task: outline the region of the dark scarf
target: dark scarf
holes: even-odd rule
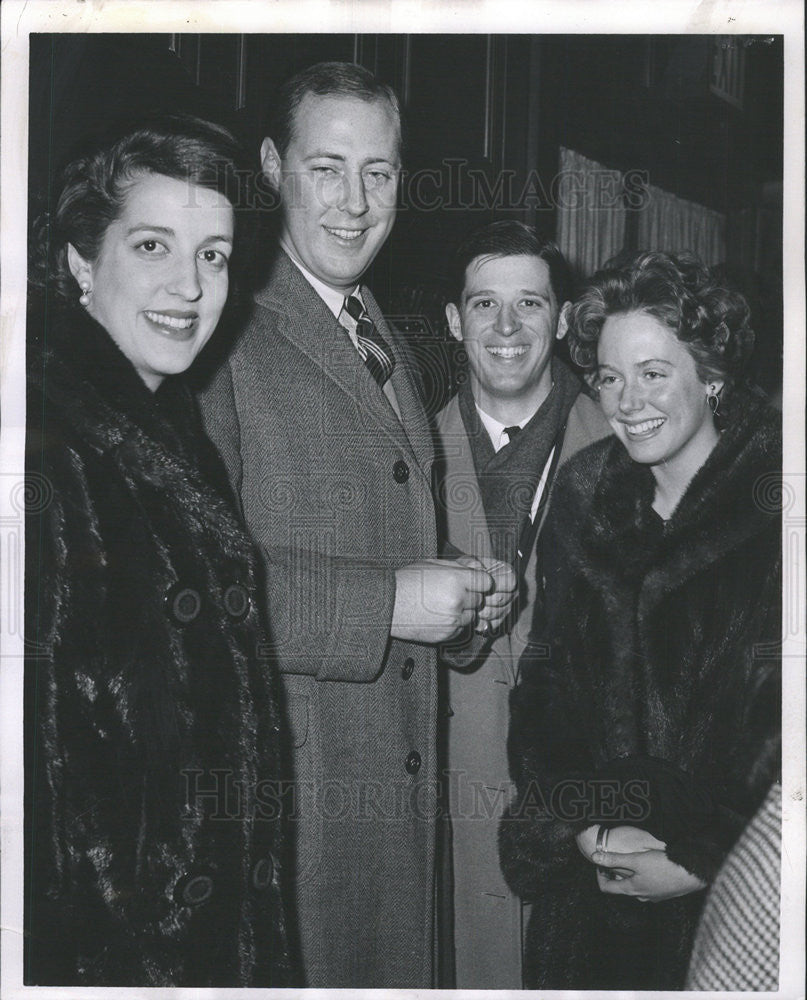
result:
[[[470,442],[476,474],[495,558],[514,564],[521,532],[531,509],[540,477],[550,453],[567,421],[568,414],[581,389],[580,382],[559,359],[551,359],[553,386],[543,403],[515,439],[496,452],[476,409],[469,380],[460,387],[458,401],[461,416]]]

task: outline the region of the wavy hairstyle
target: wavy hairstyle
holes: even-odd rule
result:
[[[141,119],[100,142],[65,167],[57,183],[54,209],[41,215],[34,224],[30,280],[34,288],[52,294],[60,305],[77,306],[78,288],[68,266],[67,246],[70,242],[82,257],[89,261],[97,260],[107,228],[121,215],[127,193],[139,176],[151,173],[165,176],[217,191],[227,197],[234,208],[238,207],[246,175],[242,149],[232,134],[221,126],[190,115],[160,115]]]
[[[568,343],[572,360],[584,370],[590,383],[594,383],[597,361],[597,346],[604,323],[609,316],[640,311],[651,315],[669,328],[686,348],[694,360],[698,377],[704,381],[719,379],[725,383],[721,398],[721,414],[752,351],[755,337],[750,325],[750,309],[744,296],[718,281],[695,254],[685,252],[674,254],[657,251],[642,251],[613,257],[586,285],[569,313]]]
[[[572,298],[572,276],[566,261],[557,245],[544,237],[533,227],[516,220],[499,220],[475,229],[463,239],[455,251],[451,266],[451,293],[454,297],[451,301],[459,304],[464,289],[467,267],[479,257],[496,258],[515,256],[533,256],[546,262],[549,271],[550,283],[559,307]]]

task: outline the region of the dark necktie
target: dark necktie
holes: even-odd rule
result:
[[[381,388],[392,374],[395,362],[391,349],[378,332],[374,323],[367,313],[358,297],[350,296],[345,299],[344,309],[354,321],[359,353],[364,363]]]
[[[519,433],[521,429],[517,424],[513,426],[505,427],[503,429],[504,433],[508,435],[508,443],[511,443],[517,434]]]

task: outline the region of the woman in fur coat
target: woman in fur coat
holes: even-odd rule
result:
[[[736,381],[752,342],[744,299],[716,285],[696,258],[648,252],[597,274],[570,313],[572,357],[591,373],[615,436],[580,453],[557,481],[548,565],[555,565],[555,618],[547,635],[534,635],[521,663],[522,681],[514,696],[509,751],[519,793],[501,827],[502,867],[514,889],[533,904],[525,955],[528,986],[563,989],[668,989],[683,988],[693,936],[706,887],[780,771],[780,549],[781,449],[780,416]]]
[[[284,985],[288,960],[279,871],[278,710],[257,611],[252,547],[229,501],[217,457],[201,431],[189,392],[174,376],[187,368],[212,334],[225,304],[234,236],[235,142],[225,130],[199,119],[172,117],[144,124],[68,166],[42,249],[48,273],[43,305],[29,332],[28,486],[39,501],[29,510],[26,542],[25,983],[38,985],[235,987]]]

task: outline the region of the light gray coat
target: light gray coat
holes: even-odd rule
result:
[[[512,631],[497,638],[470,670],[451,669],[448,674],[449,715],[447,741],[448,797],[452,828],[454,955],[457,989],[522,989],[522,904],[505,883],[499,866],[497,839],[498,821],[514,790],[509,777],[506,744],[509,721],[509,697],[516,683],[519,658],[529,635],[536,588],[535,548],[525,571],[525,592]],[[435,420],[444,461],[441,493],[446,511],[447,540],[452,546],[483,559],[493,556],[470,444],[455,396]],[[570,411],[559,460],[559,466],[580,449],[611,432],[598,404],[581,392]]]

